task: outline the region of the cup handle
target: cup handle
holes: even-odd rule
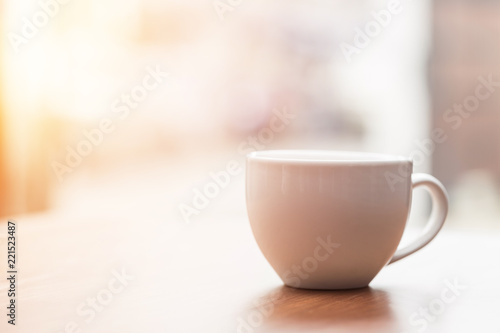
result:
[[[412,174],[412,190],[423,185],[428,191],[432,198],[432,210],[430,218],[425,227],[420,237],[408,245],[403,248],[398,249],[390,261],[389,265],[419,250],[428,244],[438,233],[444,224],[448,211],[448,194],[441,182],[431,175],[425,174]]]

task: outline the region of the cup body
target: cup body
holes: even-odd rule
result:
[[[411,187],[412,161],[402,158],[378,154],[317,151],[266,151],[250,153],[247,158],[246,181],[246,197],[248,214],[253,234],[263,254],[285,284],[289,286],[310,289],[345,289],[366,287],[382,268],[390,261],[400,242],[408,217],[411,204]]]

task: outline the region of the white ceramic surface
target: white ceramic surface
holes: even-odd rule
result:
[[[441,183],[431,176],[423,174],[412,174],[412,161],[401,157],[367,153],[320,151],[260,151],[247,155],[246,184],[247,208],[253,234],[263,254],[286,285],[309,289],[345,289],[366,287],[383,267],[416,251],[431,241],[440,230],[445,220],[448,208],[447,194]],[[423,234],[406,248],[397,250],[405,228],[411,206],[412,188],[425,185],[433,197],[433,212]]]

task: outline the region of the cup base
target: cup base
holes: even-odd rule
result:
[[[311,290],[324,291],[345,290],[353,290],[367,288],[369,287],[369,284],[365,284],[367,283],[356,285],[357,284],[349,285],[320,285],[316,286],[312,285],[308,286],[296,286],[290,285],[285,283],[284,285],[291,288],[303,290]]]

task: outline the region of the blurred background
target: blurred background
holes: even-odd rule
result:
[[[0,55],[0,216],[11,217],[50,210],[77,216],[121,216],[160,219],[168,223],[184,223],[183,205],[192,206],[195,191],[213,180],[209,174],[223,172],[231,159],[244,166],[244,154],[254,149],[322,149],[368,151],[412,156],[417,172],[430,172],[443,181],[451,195],[451,214],[448,227],[500,229],[500,92],[495,82],[500,81],[500,3],[495,1],[450,0],[396,1],[372,0],[344,1],[178,0],[41,0],[0,0],[0,33],[3,37]],[[208,217],[244,216],[244,172],[240,172],[203,209],[190,216],[191,222]],[[430,200],[423,193],[417,193],[412,219],[418,224],[425,220]]]

